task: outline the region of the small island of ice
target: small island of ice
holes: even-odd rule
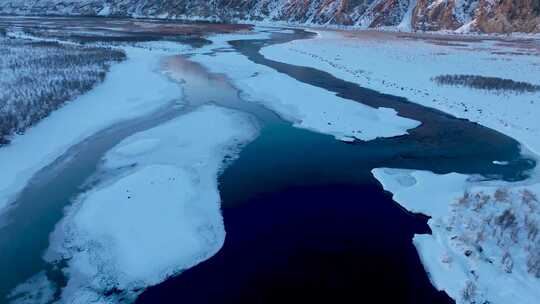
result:
[[[62,301],[71,303],[116,302],[122,297],[132,299],[146,287],[159,283],[170,276],[195,265],[214,255],[222,246],[225,234],[220,208],[220,198],[217,185],[218,172],[223,168],[225,156],[234,156],[242,145],[255,137],[257,130],[248,116],[237,112],[213,106],[205,106],[157,127],[132,136],[122,142],[106,155],[104,166],[106,177],[99,185],[78,198],[58,225],[51,239],[51,246],[45,258],[53,262],[68,258],[68,266],[64,271],[68,278],[68,284],[62,291]]]

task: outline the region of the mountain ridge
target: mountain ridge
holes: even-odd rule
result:
[[[28,15],[46,14],[63,15],[155,17],[164,18],[194,18],[224,21],[251,21],[286,22],[300,24],[344,26],[363,28],[394,28],[407,31],[435,31],[444,30],[460,32],[504,33],[515,32],[540,33],[540,0],[310,0],[160,0],[151,2],[147,0],[7,0],[0,3],[0,13]]]

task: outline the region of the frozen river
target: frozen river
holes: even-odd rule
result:
[[[425,217],[409,214],[397,205],[371,174],[373,168],[391,167],[427,170],[439,173],[457,172],[518,181],[535,164],[521,155],[518,143],[505,135],[473,123],[413,103],[401,97],[386,95],[334,77],[324,71],[282,63],[264,58],[259,51],[263,46],[310,37],[307,32],[299,30],[292,33],[274,34],[270,39],[231,41],[234,51],[246,56],[249,60],[290,76],[300,82],[314,86],[368,106],[394,108],[400,116],[420,121],[421,125],[402,136],[346,143],[329,136],[297,128],[274,112],[239,97],[240,88],[236,88],[223,76],[210,73],[187,57],[177,56],[168,58],[169,67],[182,74],[185,106],[180,108],[173,103],[149,116],[117,124],[84,140],[37,174],[19,195],[13,207],[4,216],[5,225],[0,230],[0,296],[4,296],[16,286],[42,270],[61,288],[66,279],[59,269],[43,261],[42,255],[49,245],[49,236],[71,200],[95,185],[99,181],[101,160],[106,152],[128,136],[154,127],[209,103],[247,113],[255,118],[260,126],[260,135],[241,151],[238,158],[218,177],[226,235],[225,244],[216,256],[142,293],[138,299],[140,303],[279,303],[292,301],[303,302],[344,302],[350,300],[385,303],[452,303],[450,299],[431,285],[412,243],[413,234],[430,233]],[[507,162],[505,166],[495,165],[492,161]]]

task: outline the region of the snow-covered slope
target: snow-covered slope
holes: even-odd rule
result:
[[[179,18],[225,20],[241,20],[274,21],[307,24],[352,26],[365,28],[372,27],[389,27],[405,30],[471,30],[487,32],[540,32],[540,1],[536,0],[360,0],[195,0],[160,0],[156,1],[140,0],[5,0],[0,2],[0,13],[9,14],[60,14],[133,16],[144,17]]]

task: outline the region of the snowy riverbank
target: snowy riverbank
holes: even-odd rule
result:
[[[170,53],[156,48],[152,50],[142,48],[124,47],[128,58],[125,62],[113,66],[103,83],[61,108],[55,111],[48,117],[26,131],[24,135],[14,137],[11,144],[0,149],[0,167],[3,171],[0,175],[0,212],[6,208],[29,181],[34,174],[63,154],[72,146],[89,136],[115,123],[149,114],[181,98],[182,94],[181,88],[159,72],[160,62],[163,57]],[[178,48],[183,49],[180,44]]]
[[[414,239],[414,243],[433,284],[437,289],[446,291],[458,304],[479,303],[514,303],[531,304],[536,303],[540,297],[540,237],[539,230],[540,216],[538,215],[540,187],[536,177],[528,181],[516,183],[474,181],[474,177],[455,173],[439,175],[430,172],[396,169],[374,169],[373,174],[387,191],[391,192],[395,201],[411,212],[424,214],[430,216],[429,225],[432,230],[432,235],[417,235]]]
[[[416,39],[391,33],[348,33],[320,30],[317,37],[264,48],[261,53],[269,59],[326,71],[339,78],[385,93],[406,97],[411,101],[477,122],[515,138],[535,154],[540,152],[540,130],[536,118],[540,113],[540,93],[480,90],[455,86],[438,86],[431,78],[441,75],[475,75],[508,79],[540,85],[540,51],[526,41],[511,41],[443,38],[435,39]],[[435,287],[446,292],[459,303],[516,303],[535,303],[540,296],[538,231],[537,200],[540,190],[537,176],[518,184],[499,181],[473,182],[474,177],[457,174],[438,175],[428,172],[393,169],[377,169],[372,172],[386,190],[394,194],[394,200],[411,212],[426,214],[432,218],[429,223],[434,235],[417,235],[414,243]]]
[[[315,38],[295,41],[288,43],[264,48],[261,54],[270,59],[295,65],[308,66],[326,71],[341,79],[357,83],[364,87],[374,89],[380,92],[406,97],[413,102],[438,109],[456,116],[474,121],[515,138],[535,153],[540,153],[540,128],[536,119],[540,114],[540,93],[523,93],[489,91],[453,86],[439,86],[430,79],[443,74],[469,74],[503,78],[540,84],[540,52],[533,42],[525,40],[484,40],[476,38],[437,37],[420,39],[409,36],[401,36],[397,33],[321,31]]]

